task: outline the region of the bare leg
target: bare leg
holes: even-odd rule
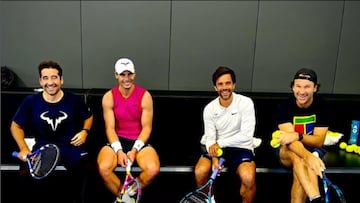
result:
[[[307,196],[304,189],[302,187],[298,179],[297,180],[297,176],[293,173],[293,182],[291,190],[291,203],[305,203]]]
[[[237,174],[238,174],[241,180],[240,194],[244,203],[253,203],[255,198],[257,186],[256,188],[255,174],[256,176],[256,166],[253,160],[252,162],[251,162],[247,162],[241,163],[237,170]]]
[[[195,178],[197,187],[199,187],[204,184],[205,184],[207,180],[211,170],[211,162],[209,159],[202,157],[200,157],[195,167]]]
[[[120,194],[120,190],[121,182],[117,175],[114,172],[115,167],[116,169],[117,163],[117,158],[113,150],[108,146],[104,146],[100,151],[97,160],[99,173],[102,178],[105,185],[112,193],[116,196]]]
[[[148,146],[144,148],[137,154],[136,160],[138,164],[142,171],[137,178],[138,178],[142,187],[143,188],[147,186],[153,181],[160,171],[160,162],[157,154],[154,148],[150,146]]]
[[[318,187],[318,183],[317,176],[314,171],[307,164],[304,159],[301,158],[291,151],[287,150],[287,147],[282,147],[280,155],[281,155],[281,160],[284,165],[293,169],[293,181],[291,196],[291,203],[305,203],[303,192],[305,192],[306,196],[310,198],[316,196],[321,195]]]

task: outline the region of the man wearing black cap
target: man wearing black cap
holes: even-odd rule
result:
[[[289,99],[278,105],[276,122],[281,133],[278,138],[281,147],[277,151],[281,162],[284,166],[293,170],[293,182],[291,190],[291,203],[304,203],[308,197],[311,203],[320,202],[324,202],[319,190],[318,181],[318,176],[322,177],[322,172],[326,169],[322,160],[326,151],[322,148],[331,118],[329,107],[316,93],[320,85],[317,81],[317,76],[314,70],[303,68],[297,71],[291,83],[291,87],[293,94]]]

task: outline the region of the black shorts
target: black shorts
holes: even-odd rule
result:
[[[120,141],[122,148],[123,152],[128,153],[126,152],[131,151],[136,140],[132,140],[120,137],[119,141]],[[152,146],[148,143],[146,143],[142,148],[146,147],[147,146]],[[108,143],[107,145],[111,147],[112,146]]]
[[[228,167],[230,171],[236,171],[236,170],[240,164],[246,162],[250,162],[254,160],[254,154],[251,150],[242,148],[228,147],[224,148],[222,148],[223,152],[223,153],[222,157],[225,159],[225,163],[224,165]],[[205,146],[201,144],[201,148],[202,156],[211,160],[211,158],[209,154],[208,154]]]

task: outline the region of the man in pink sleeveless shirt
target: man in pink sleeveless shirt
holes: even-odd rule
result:
[[[145,89],[135,84],[135,79],[136,75],[133,62],[127,58],[121,58],[116,62],[114,75],[118,82],[118,84],[110,90],[105,93],[102,100],[103,116],[104,116],[106,133],[109,144],[103,147],[100,151],[98,157],[98,162],[99,172],[106,186],[114,195],[119,196],[122,183],[114,171],[117,166],[126,167],[128,158],[132,163],[136,162],[142,171],[137,178],[142,188],[148,186],[154,179],[160,171],[160,163],[158,155],[154,148],[146,144],[149,139],[152,130],[153,112],[153,102],[151,94]]]

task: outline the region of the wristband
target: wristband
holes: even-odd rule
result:
[[[133,148],[134,148],[138,151],[140,151],[143,146],[145,145],[143,141],[139,140],[136,140],[133,146]]]
[[[115,153],[116,153],[120,150],[122,150],[122,147],[120,141],[116,141],[112,143],[111,146]]]
[[[303,134],[299,133],[298,134],[298,139],[300,142],[303,138]]]

